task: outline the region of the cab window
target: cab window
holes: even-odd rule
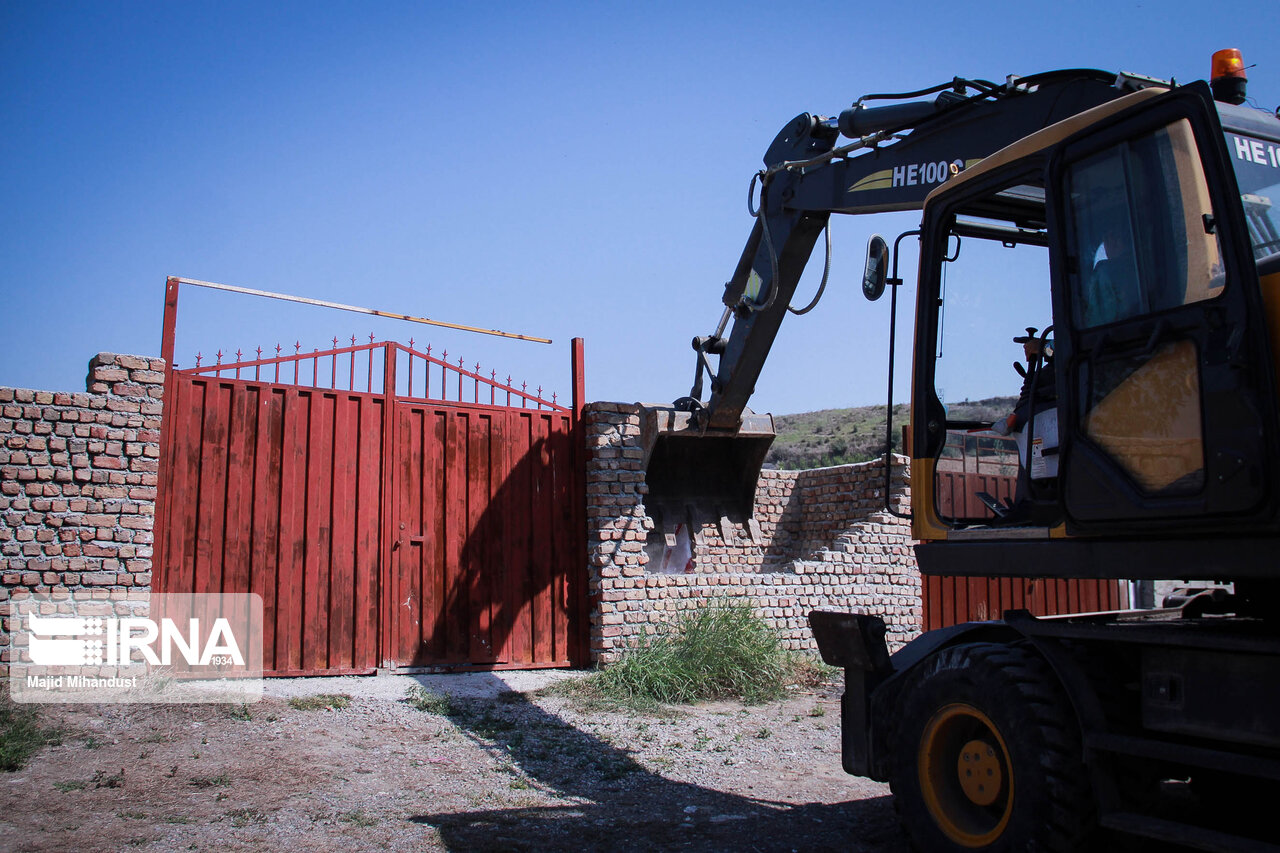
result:
[[[934,510],[939,521],[952,526],[1049,524],[1059,513],[1053,504],[1057,471],[1057,388],[1052,356],[1053,314],[1044,186],[1038,175],[1021,174],[1016,181],[982,190],[956,203],[947,222],[945,255],[941,260],[936,308],[939,317],[931,367],[933,394],[945,409],[945,435],[934,470]],[[1047,511],[1032,510],[1031,499],[1047,501]]]
[[[1085,329],[1111,324],[1216,297],[1224,286],[1223,266],[1207,184],[1189,121],[1180,120],[1155,132],[1132,139],[1073,164],[1068,171],[1073,315],[1077,328]]]
[[[1260,259],[1280,252],[1280,180],[1280,143],[1228,132],[1225,137],[1235,171],[1255,259]]]

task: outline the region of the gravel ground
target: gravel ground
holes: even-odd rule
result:
[[[759,706],[719,703],[647,713],[604,709],[542,691],[550,682],[578,674],[545,672],[268,680],[264,700],[247,706],[58,706],[41,708],[45,721],[63,729],[63,744],[44,748],[23,771],[0,775],[0,847],[15,850],[385,850],[838,850],[891,853],[907,850],[886,786],[847,776],[839,767],[839,687],[794,692],[788,699]],[[419,709],[404,699],[408,690],[419,685],[451,698],[448,715]],[[347,694],[347,707],[308,710],[290,705],[318,694]]]

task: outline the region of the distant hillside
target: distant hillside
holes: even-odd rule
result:
[[[801,469],[853,463],[876,458],[884,453],[885,427],[885,407],[881,405],[825,410],[798,414],[775,416],[775,424],[778,434],[765,463],[786,469]],[[1016,401],[1016,397],[997,397],[976,401],[966,401],[948,404],[948,416],[955,420],[992,421],[1008,413]],[[901,427],[908,422],[908,405],[899,403],[894,410],[894,449],[900,449]]]

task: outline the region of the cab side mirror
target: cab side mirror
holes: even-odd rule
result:
[[[875,301],[883,294],[886,284],[887,273],[889,258],[889,248],[884,238],[878,234],[873,234],[868,241],[867,253],[862,284],[864,295],[869,301]]]

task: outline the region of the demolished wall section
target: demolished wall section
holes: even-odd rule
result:
[[[920,576],[914,558],[909,522],[885,511],[884,461],[804,471],[763,471],[757,487],[753,521],[735,524],[726,519],[697,523],[687,539],[692,561],[684,561],[676,525],[686,520],[665,518],[659,530],[647,513],[640,406],[600,402],[587,406],[587,477],[589,584],[592,608],[592,659],[602,664],[616,660],[626,648],[668,621],[718,595],[748,598],[791,650],[817,650],[806,619],[812,609],[848,610],[879,615],[886,621],[891,650],[920,633],[922,617]],[[904,512],[909,505],[909,473],[905,458],[896,456],[891,499]]]

